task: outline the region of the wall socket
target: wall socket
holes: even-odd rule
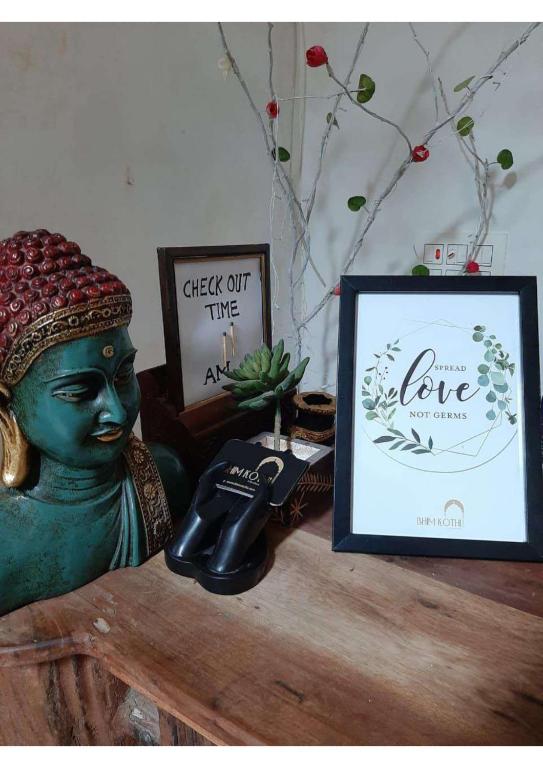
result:
[[[462,274],[475,237],[475,233],[460,233],[456,235],[449,235],[445,237],[428,236],[417,250],[418,261],[428,267],[431,275],[453,276]],[[505,270],[508,236],[506,232],[489,231],[483,244],[478,247],[474,259],[479,263],[481,276],[488,276],[505,275]]]

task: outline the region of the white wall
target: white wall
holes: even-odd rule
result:
[[[5,237],[20,229],[43,227],[69,235],[97,263],[117,273],[132,290],[135,312],[130,332],[139,351],[137,369],[164,363],[163,337],[156,248],[165,245],[203,245],[265,242],[269,240],[268,202],[272,175],[253,116],[248,112],[244,95],[232,75],[225,81],[216,63],[223,54],[216,24],[0,24],[0,158],[0,237]],[[260,105],[265,106],[267,99],[266,25],[226,25],[226,31]],[[291,76],[294,25],[278,25],[277,38],[285,40],[277,68],[278,81]],[[283,110],[284,128],[288,130],[288,109]]]
[[[493,160],[500,149],[510,147],[516,161],[510,172],[496,171],[495,202],[491,228],[510,233],[506,274],[542,274],[541,214],[543,179],[543,145],[540,138],[543,121],[543,95],[541,83],[543,27],[511,57],[498,74],[499,89],[490,84],[481,91],[467,113],[474,117],[479,151]],[[352,274],[408,274],[414,262],[413,244],[419,244],[433,227],[446,232],[474,230],[479,216],[472,173],[460,154],[456,138],[446,129],[430,144],[431,156],[427,162],[411,166],[379,215],[354,266]],[[327,280],[333,280],[366,216],[353,213],[345,206],[349,196],[362,193],[371,201],[403,159],[407,150],[394,130],[366,116],[352,106],[338,116],[340,127],[331,142],[312,224],[313,253]],[[372,24],[352,83],[355,88],[361,71],[371,75],[378,86],[368,107],[398,122],[416,145],[433,123],[433,99],[422,52],[416,47],[407,24]],[[454,85],[470,75],[484,73],[506,45],[520,35],[528,24],[430,24],[416,24],[418,35],[430,51],[436,73],[441,76],[452,106],[460,97],[452,92]],[[313,355],[305,385],[335,384],[338,299],[316,318],[305,338],[307,353]],[[304,24],[305,45],[323,45],[339,78],[346,74],[362,24]],[[308,99],[306,106],[301,195],[309,194],[326,114],[332,103]],[[307,94],[332,93],[337,89],[329,80],[324,68],[307,70]],[[322,295],[322,288],[309,270],[305,290],[308,308]],[[540,284],[540,310],[543,306],[543,288]]]
[[[1,110],[0,231],[2,238],[21,228],[48,227],[73,237],[94,260],[115,272],[128,283],[136,303],[132,334],[139,352],[138,369],[164,362],[156,247],[160,245],[195,245],[269,241],[271,171],[255,120],[233,75],[224,81],[216,65],[222,52],[215,24],[185,24],[60,24],[0,25]],[[498,91],[490,84],[471,109],[481,150],[492,158],[500,148],[510,146],[516,159],[511,173],[498,172],[493,227],[510,233],[507,273],[540,274],[540,191],[543,180],[543,98],[540,83],[543,30],[539,32],[508,61]],[[353,272],[407,274],[413,262],[412,245],[438,221],[442,231],[472,228],[478,216],[473,181],[452,134],[445,132],[432,144],[430,161],[411,168],[379,215]],[[352,109],[337,116],[341,127],[331,143],[313,220],[312,243],[325,277],[333,279],[363,218],[346,209],[346,198],[360,192],[371,200],[405,152],[393,131]],[[400,122],[415,144],[432,122],[432,99],[424,61],[405,24],[372,24],[357,71],[371,74],[378,86],[370,106]],[[298,27],[284,23],[275,27],[277,91],[285,97],[305,86],[308,94],[334,92],[324,69],[308,70],[303,63],[305,46],[323,44],[339,77],[346,71],[361,24],[309,24]],[[418,31],[448,89],[468,75],[481,73],[524,24],[418,24]],[[281,143],[291,149],[295,171],[301,163],[301,191],[306,195],[314,172],[317,147],[330,102],[308,100],[304,131],[285,105],[280,114]],[[226,32],[259,107],[268,102],[266,27],[262,24],[227,24]],[[337,320],[337,300],[315,320],[305,338],[306,349],[313,357],[306,386],[334,385]],[[289,233],[281,227],[285,209],[277,202],[273,246],[281,284],[275,313],[276,335],[289,332],[286,286]],[[321,287],[309,274],[305,289],[308,306],[320,295]]]

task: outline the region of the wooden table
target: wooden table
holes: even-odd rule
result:
[[[295,530],[273,529],[274,563],[266,578],[253,590],[233,598],[210,595],[193,582],[169,573],[160,554],[141,568],[113,572],[69,595],[28,606],[0,619],[0,744],[465,744],[543,744],[543,565],[331,553],[328,535],[329,512]]]

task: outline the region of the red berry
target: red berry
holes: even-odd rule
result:
[[[334,287],[333,292],[335,296],[340,296],[341,292],[340,285],[338,284]]]
[[[280,111],[279,105],[276,100],[271,100],[266,106],[266,111],[270,119],[275,119],[278,115]]]
[[[308,66],[314,68],[322,66],[328,62],[328,57],[323,47],[317,45],[309,48],[306,52],[306,62]]]
[[[0,326],[3,327],[11,318],[11,314],[8,309],[4,307],[0,307]]]
[[[428,159],[430,153],[428,149],[423,145],[418,145],[413,148],[412,153],[412,158],[413,162],[422,162]]]
[[[18,294],[21,294],[29,288],[28,283],[25,281],[18,281],[13,287],[14,291]]]
[[[18,329],[18,323],[13,320],[11,320],[8,324],[6,328],[6,331],[8,335],[13,337],[17,335]]]
[[[0,335],[0,348],[5,349],[9,346],[9,340],[6,335],[3,333],[1,334]]]
[[[466,272],[467,272],[471,274],[478,273],[480,269],[479,264],[475,261],[471,260],[473,261],[468,261],[466,265]]]
[[[0,292],[0,305],[6,305],[14,298],[14,294],[10,291],[3,291],[5,292]]]
[[[36,277],[31,280],[31,287],[38,289],[43,287],[47,282],[47,278],[39,276],[41,277]]]

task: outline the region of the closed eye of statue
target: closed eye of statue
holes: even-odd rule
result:
[[[75,403],[93,399],[96,395],[97,390],[97,386],[96,382],[88,380],[90,381],[84,381],[69,383],[55,389],[52,394],[55,398],[68,402]]]

